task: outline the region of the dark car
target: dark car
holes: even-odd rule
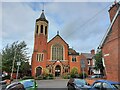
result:
[[[75,90],[88,89],[90,88],[89,84],[85,81],[87,80],[75,78],[71,78],[68,82],[67,84],[68,90]]]
[[[1,77],[0,75],[0,87],[1,85],[0,90],[4,90],[5,89],[7,85],[11,83],[10,76],[3,73],[0,73]]]
[[[11,84],[7,86],[5,90],[25,90],[24,86],[22,86],[24,85],[19,82],[13,82],[15,83],[11,83]]]
[[[37,84],[35,80],[33,79],[26,79],[28,80],[24,80],[17,82],[11,83],[11,84],[7,86],[5,90],[37,90]]]
[[[120,82],[116,82],[105,80],[96,80],[91,87],[91,89],[89,90],[120,90]]]

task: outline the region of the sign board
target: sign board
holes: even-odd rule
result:
[[[85,60],[81,59],[81,63],[80,61],[81,65],[81,68],[85,68]]]
[[[109,54],[105,54],[104,57],[109,56]]]
[[[21,62],[17,62],[17,66],[20,66],[21,64]]]

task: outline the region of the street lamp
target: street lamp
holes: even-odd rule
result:
[[[15,47],[15,52],[13,60],[12,67],[11,78],[12,79],[14,69],[14,65],[16,57],[16,49]]]
[[[18,68],[17,69],[16,81],[17,81],[19,69],[19,67],[21,64],[21,62],[19,60],[17,63]]]
[[[82,73],[83,76],[83,80],[85,77],[84,72],[85,64],[85,60],[83,59],[81,59],[80,63],[81,65],[83,75]]]

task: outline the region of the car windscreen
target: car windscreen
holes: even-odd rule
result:
[[[24,89],[25,88],[33,87],[34,86],[34,82],[32,81],[25,81],[21,83],[24,85]]]
[[[85,85],[86,84],[85,80],[80,79],[76,79],[75,78],[74,83],[80,85]]]
[[[113,87],[119,90],[120,90],[120,84],[112,84]]]

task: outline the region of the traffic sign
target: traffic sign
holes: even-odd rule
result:
[[[81,61],[81,68],[85,68],[85,60],[81,59],[80,63]]]

